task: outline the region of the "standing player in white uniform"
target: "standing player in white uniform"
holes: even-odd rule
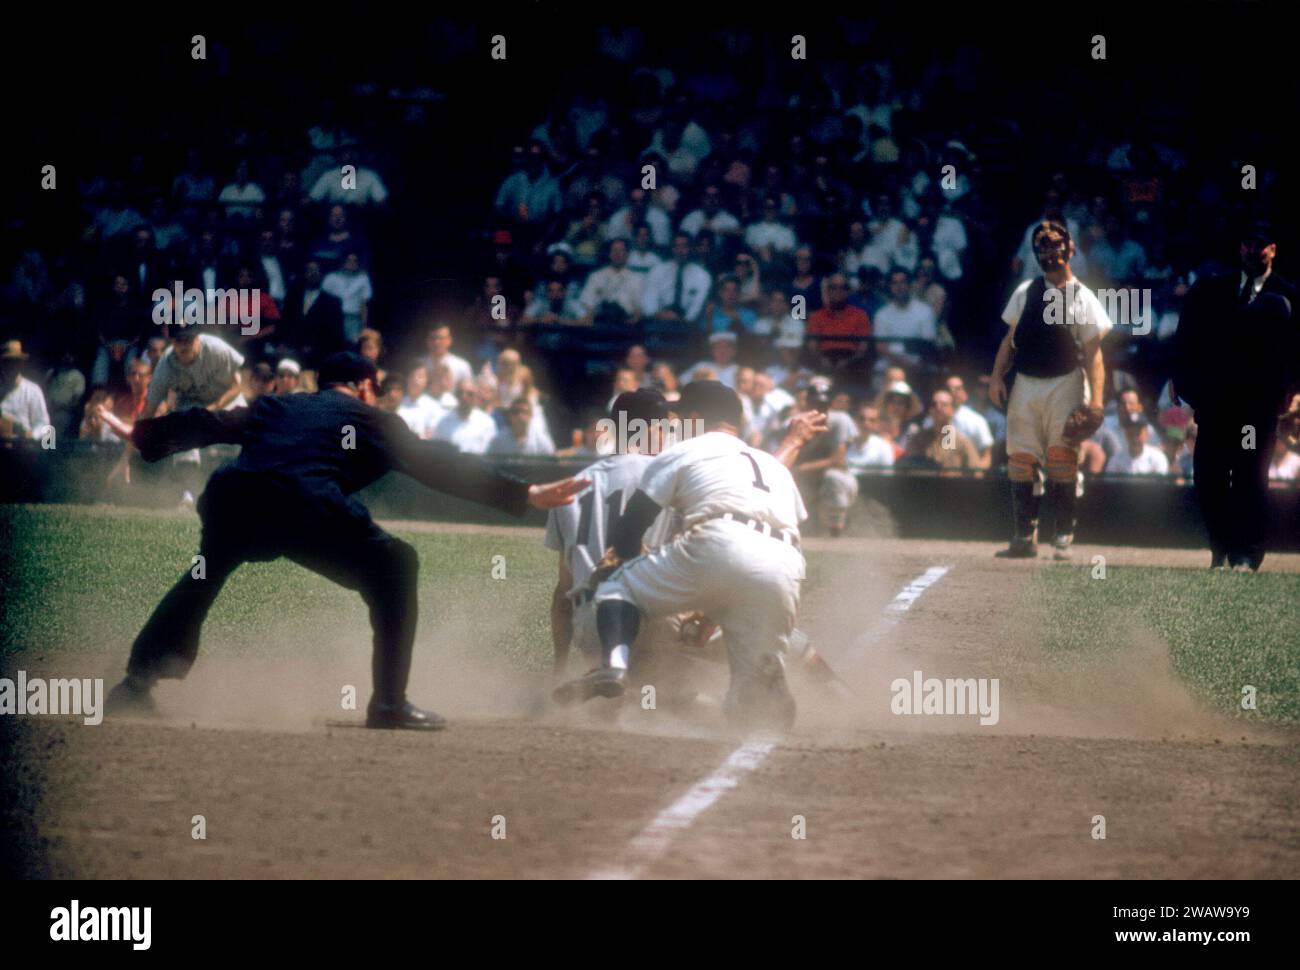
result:
[[[1042,275],[1017,285],[1001,317],[1009,328],[1000,345],[990,379],[989,392],[993,403],[1008,410],[1008,478],[1011,482],[1014,534],[1010,547],[997,555],[1012,558],[1036,558],[1040,494],[1037,487],[1040,470],[1046,470],[1046,492],[1055,521],[1054,559],[1068,560],[1074,531],[1079,447],[1102,423],[1104,368],[1101,343],[1112,324],[1096,295],[1073,276],[1069,263],[1075,247],[1065,226],[1047,219],[1035,227],[1030,238]],[[1008,404],[1005,378],[1013,362],[1018,370]]]
[[[784,655],[793,631],[805,571],[798,526],[808,515],[789,470],[776,456],[748,447],[738,436],[744,410],[736,393],[715,380],[687,384],[675,409],[685,420],[702,422],[703,433],[672,446],[649,463],[640,486],[611,530],[610,543],[620,563],[596,588],[596,616],[602,651],[602,667],[555,690],[560,703],[623,695],[628,683],[628,669],[642,619],[698,610],[718,623],[726,639],[732,679],[724,710],[736,726],[790,728],[796,707],[785,680]],[[664,509],[680,514],[684,531],[664,545],[641,556],[643,535]]]

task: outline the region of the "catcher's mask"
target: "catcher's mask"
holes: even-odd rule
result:
[[[1040,267],[1045,272],[1052,272],[1068,262],[1071,256],[1073,244],[1070,234],[1064,223],[1053,220],[1043,220],[1034,229],[1031,238],[1031,244]]]

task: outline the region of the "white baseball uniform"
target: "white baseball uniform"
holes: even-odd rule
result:
[[[589,480],[592,484],[572,503],[549,511],[544,542],[545,547],[561,553],[574,581],[569,596],[574,605],[573,624],[573,644],[586,655],[598,659],[602,652],[595,621],[595,602],[586,592],[587,582],[609,546],[613,527],[640,485],[646,469],[652,460],[650,456],[632,453],[609,456],[584,469],[577,477]],[[668,540],[672,529],[673,515],[665,509],[647,531],[645,541],[651,548]]]
[[[664,451],[649,463],[639,487],[662,508],[679,514],[683,530],[665,544],[624,564],[599,586],[595,601],[619,600],[631,603],[650,619],[698,609],[718,623],[726,637],[733,687],[759,671],[765,658],[785,653],[794,627],[805,568],[797,527],[808,515],[790,471],[771,454],[748,447],[737,436],[715,431],[690,438]]]
[[[1063,432],[1068,415],[1085,400],[1087,382],[1083,369],[1075,367],[1071,372],[1059,377],[1035,377],[1023,373],[1017,374],[1007,406],[1007,450],[1009,454],[1023,453],[1033,455],[1042,466],[1047,462],[1047,448],[1066,447]],[[1088,287],[1073,278],[1065,286],[1064,293],[1048,283],[1044,300],[1060,300],[1063,307],[1059,326],[1066,326],[1080,348],[1091,340],[1103,337],[1113,327],[1104,306]],[[1015,343],[1015,330],[1025,309],[1026,298],[1033,279],[1021,282],[1013,292],[1001,317],[1011,330],[1013,347]]]

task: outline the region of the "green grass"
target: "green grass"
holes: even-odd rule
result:
[[[1047,569],[1036,574],[1034,594],[1043,617],[1072,617],[1071,623],[1045,623],[1047,650],[1063,663],[1085,662],[1131,647],[1134,627],[1150,631],[1168,645],[1171,667],[1190,687],[1226,713],[1286,722],[1300,722],[1300,575],[1275,573],[1229,574],[1183,569],[1127,567],[1108,569],[1104,579],[1092,577],[1093,569]],[[1241,711],[1242,686],[1256,687],[1258,711]]]
[[[0,659],[13,663],[16,654],[40,656],[64,652],[121,650],[124,659],[134,637],[156,603],[190,562],[198,547],[199,523],[195,514],[156,514],[54,505],[0,507]],[[496,653],[522,669],[542,669],[550,659],[549,597],[555,576],[555,556],[534,538],[496,535],[401,533],[416,548],[420,558],[421,636],[437,629],[449,632],[459,648]],[[233,575],[217,601],[204,628],[204,649],[231,654],[288,650],[308,652],[321,640],[347,638],[369,645],[368,615],[360,597],[284,559],[275,562],[246,564]],[[493,556],[504,556],[505,579],[493,579]]]
[[[1240,686],[1251,683],[1258,689],[1259,710],[1247,716],[1300,722],[1300,576],[1280,574],[1239,575],[1152,568],[1111,568],[1103,581],[1086,569],[1045,569],[1035,574],[1023,601],[1036,607],[1050,656],[1063,665],[1096,663],[1133,647],[1135,626],[1144,627],[1168,644],[1173,669],[1193,689],[1224,710],[1240,714]],[[0,506],[0,664],[60,654],[119,652],[124,657],[144,620],[197,550],[199,526],[195,515],[52,506]],[[549,595],[554,582],[555,556],[534,537],[443,532],[400,534],[417,548],[420,559],[420,648],[472,651],[526,670],[544,670],[550,662]],[[229,581],[204,627],[204,654],[308,655],[323,644],[345,641],[369,645],[368,617],[359,597],[283,559],[273,563],[244,565]],[[809,555],[809,589],[858,564],[851,556]],[[506,579],[492,578],[493,556],[505,556]]]

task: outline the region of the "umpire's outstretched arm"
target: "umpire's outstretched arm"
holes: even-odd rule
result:
[[[146,462],[155,462],[171,454],[220,443],[242,445],[245,441],[250,409],[245,407],[215,412],[204,408],[193,408],[171,413],[159,418],[138,420],[128,435]]]
[[[528,508],[530,487],[528,483],[500,472],[481,459],[461,453],[457,448],[444,442],[421,440],[403,424],[401,430],[393,429],[388,448],[392,469],[408,475],[429,488],[460,498],[504,511],[521,518]]]

